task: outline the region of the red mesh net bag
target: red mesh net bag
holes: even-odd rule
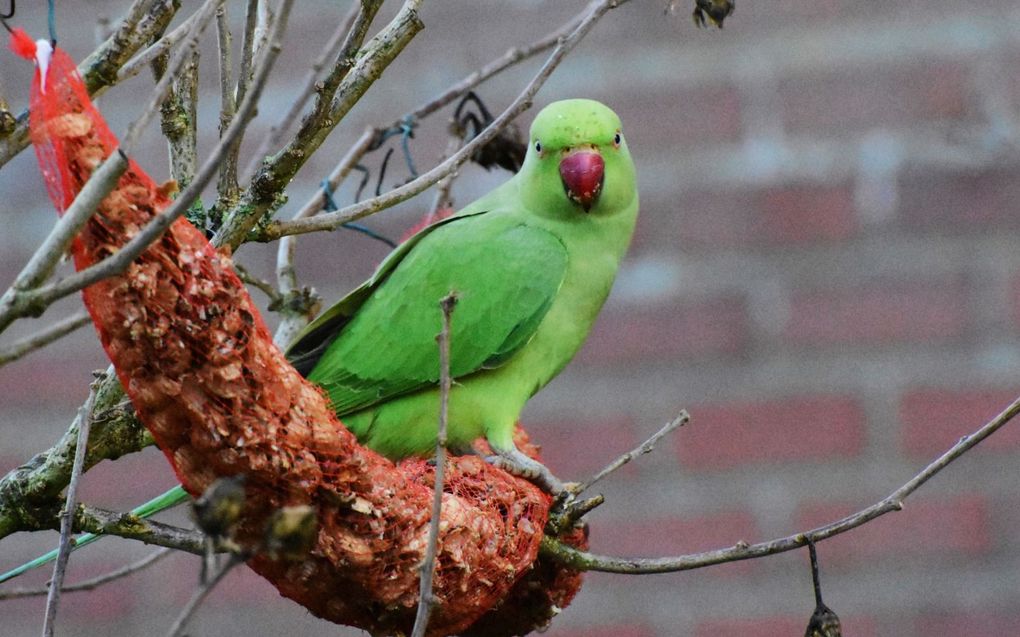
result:
[[[190,494],[200,494],[218,477],[244,474],[247,498],[236,537],[243,546],[259,547],[268,518],[283,506],[308,505],[317,513],[317,533],[311,550],[299,559],[255,555],[248,564],[290,598],[327,620],[360,627],[378,635],[409,632],[418,600],[418,570],[427,541],[433,470],[424,460],[409,460],[396,464],[363,447],[330,410],[322,393],[297,373],[273,344],[270,334],[226,256],[214,250],[200,231],[181,218],[121,275],[88,287],[83,295],[103,345],[142,420]],[[475,456],[451,458],[445,484],[434,590],[437,603],[428,631],[430,635],[516,635],[544,625],[579,590],[580,574],[536,559],[551,500],[531,484],[493,468]],[[118,145],[90,100],[71,59],[58,48],[47,60],[45,42],[33,43],[22,31],[12,37],[12,48],[23,57],[38,58],[30,109],[31,136],[54,204],[63,212],[92,172]],[[114,253],[170,202],[171,187],[159,187],[133,162],[73,244],[75,266],[80,270]],[[577,530],[567,541],[583,547],[585,534]],[[521,431],[521,449],[536,451]]]

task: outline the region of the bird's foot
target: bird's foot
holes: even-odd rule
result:
[[[564,492],[567,486],[553,474],[546,466],[531,458],[515,448],[505,450],[496,450],[496,455],[486,456],[485,460],[492,465],[516,476],[522,477],[532,482],[548,493],[555,496]]]

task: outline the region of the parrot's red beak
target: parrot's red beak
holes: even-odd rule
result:
[[[597,200],[600,194],[604,178],[604,160],[598,152],[587,150],[581,150],[570,153],[562,159],[559,165],[559,170],[568,198],[583,207],[586,212],[590,210]]]

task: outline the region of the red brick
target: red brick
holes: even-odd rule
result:
[[[779,83],[786,129],[793,134],[815,134],[830,135],[873,129],[877,127],[915,125],[919,122],[963,118],[969,114],[970,73],[966,65],[948,62],[928,62],[922,65],[861,67],[825,74],[810,74],[793,76]]]
[[[652,209],[677,208],[676,214],[640,217],[634,244],[651,249],[659,245],[672,250],[678,245],[685,250],[714,250],[726,248],[801,244],[844,240],[853,236],[858,228],[850,185],[812,185],[803,184],[760,189],[694,191],[685,193],[678,201],[649,202],[646,207]]]
[[[917,618],[914,623],[916,635],[950,635],[954,637],[1004,637],[1008,635],[1020,635],[1020,614],[1004,614],[991,611],[986,613],[932,614]]]
[[[775,617],[720,619],[707,620],[698,623],[693,632],[693,637],[744,637],[751,635],[758,637],[791,637],[803,635],[814,607],[806,607],[804,617]],[[871,618],[847,617],[840,616],[843,634],[858,637],[869,637],[877,634],[875,623]]]
[[[857,230],[852,192],[850,186],[814,186],[803,185],[773,188],[766,190],[759,197],[760,214],[759,231],[755,235],[772,242],[781,244],[844,240],[852,236]]]
[[[1020,395],[1020,390],[990,389],[984,388],[958,389],[922,388],[908,391],[901,398],[899,406],[899,418],[902,425],[902,444],[905,452],[911,456],[925,458],[936,456],[955,444],[961,437],[974,431],[998,414]],[[1020,449],[1020,427],[1006,425],[978,445],[977,449],[1015,451]]]
[[[590,543],[592,552],[633,557],[648,557],[685,554],[728,547],[741,540],[752,543],[760,537],[753,516],[745,511],[724,511],[695,517],[643,518],[635,521],[625,520],[600,520],[591,526]]]
[[[630,148],[681,147],[702,146],[714,143],[739,141],[742,131],[740,108],[740,97],[734,86],[721,84],[703,85],[695,87],[672,84],[659,84],[644,91],[634,94],[632,98],[615,101],[613,106],[625,121],[625,131]],[[668,105],[669,123],[668,127],[642,127],[640,123],[661,120],[664,105]]]
[[[691,470],[718,470],[749,463],[779,463],[789,461],[803,462],[857,456],[864,447],[866,435],[866,417],[857,401],[853,397],[834,395],[796,396],[775,400],[695,405],[690,409],[694,422],[674,439],[681,467]]]
[[[568,480],[586,479],[621,455],[637,446],[638,442],[631,420],[622,419],[572,423],[527,423],[526,427],[533,441],[541,445],[542,461],[559,476]],[[623,469],[619,475],[629,474],[628,468]],[[631,463],[630,467],[635,467],[636,463]]]
[[[1020,198],[1020,172],[1015,168],[990,168],[982,170],[943,172],[926,171],[906,173],[900,182],[899,199],[899,216],[907,227],[913,229],[959,233],[976,233],[999,227],[1020,228],[1020,218],[1016,213],[1016,203]]]
[[[644,215],[639,217],[635,238],[635,246],[664,246],[674,250],[680,247],[683,251],[742,247],[752,245],[757,241],[754,214],[757,203],[755,193],[750,190],[713,189],[685,192],[683,197],[659,201],[642,202],[643,209],[674,211],[667,215]]]
[[[599,318],[586,344],[579,355],[579,360],[586,364],[615,364],[625,362],[644,362],[739,354],[744,350],[749,339],[749,328],[746,304],[742,297],[729,295],[705,300],[684,300],[672,306],[608,310]]]
[[[850,562],[881,558],[895,558],[911,556],[923,556],[930,559],[936,556],[965,555],[970,557],[991,549],[990,511],[984,495],[974,494],[966,496],[919,499],[911,498],[905,501],[903,511],[889,513],[862,526],[819,544],[819,554],[822,564],[833,562]],[[840,504],[825,502],[801,506],[796,515],[795,529],[808,530],[840,519],[872,503]]]
[[[798,291],[793,293],[790,303],[790,315],[784,329],[784,337],[791,343],[814,346],[843,344],[880,345],[898,341],[923,342],[947,339],[961,335],[967,327],[968,294],[965,286],[955,281],[941,281],[875,285],[834,290]]]

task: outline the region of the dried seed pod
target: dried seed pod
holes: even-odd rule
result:
[[[216,479],[192,504],[192,516],[197,526],[206,534],[216,539],[223,539],[231,537],[233,530],[240,519],[245,502],[244,475]]]
[[[696,0],[694,9],[692,13],[692,18],[696,26],[701,27],[705,27],[710,24],[722,29],[723,25],[725,19],[734,13],[735,9],[735,0]]]

